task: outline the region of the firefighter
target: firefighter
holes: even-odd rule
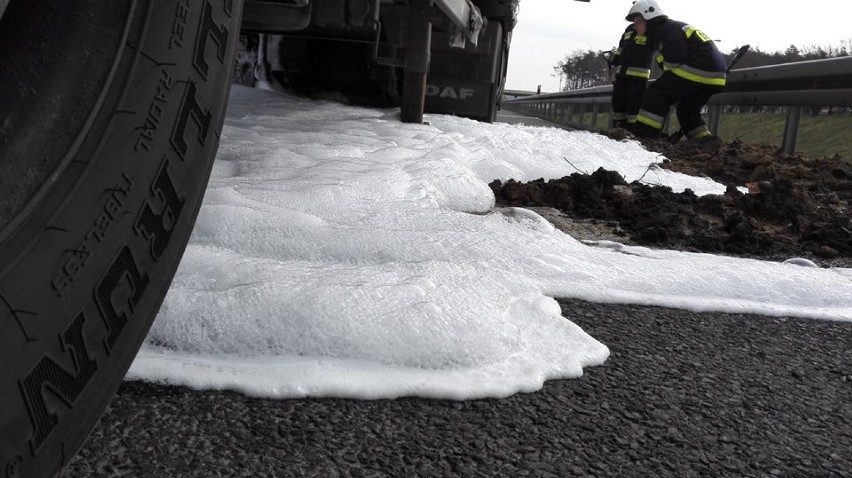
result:
[[[724,57],[709,37],[699,30],[685,23],[669,19],[655,0],[636,0],[625,18],[633,23],[636,31],[643,31],[648,38],[651,46],[662,55],[663,75],[647,88],[632,131],[639,137],[657,137],[661,135],[663,124],[671,106],[676,105],[676,114],[683,133],[690,139],[710,136],[710,132],[700,114],[712,95],[723,91],[726,81],[726,66]]]
[[[637,31],[631,23],[625,30],[614,53],[610,67],[610,74],[614,76],[611,104],[612,108],[613,126],[617,128],[625,128],[635,123],[638,112],[641,106],[643,97],[650,74],[650,65],[653,54],[653,50],[650,46],[644,32]]]

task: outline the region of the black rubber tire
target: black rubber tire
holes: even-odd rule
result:
[[[195,222],[212,166],[225,113],[234,52],[239,31],[242,0],[78,0],[24,0],[11,3],[0,26],[0,216],[0,476],[7,478],[53,476],[74,456],[114,394],[145,337],[169,287]]]

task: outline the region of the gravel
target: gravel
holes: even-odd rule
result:
[[[541,391],[498,399],[457,401],[412,398],[368,401],[332,399],[262,400],[230,392],[198,391],[134,382],[124,384],[86,443],[61,477],[181,477],[240,476],[265,477],[503,476],[770,477],[852,477],[852,323],[688,311],[636,305],[601,304],[560,299],[564,315],[611,348],[611,356],[604,365],[587,369],[580,379],[547,381]]]

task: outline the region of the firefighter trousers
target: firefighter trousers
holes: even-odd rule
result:
[[[670,72],[666,72],[648,87],[638,114],[634,132],[641,136],[658,136],[662,130],[665,120],[672,105],[676,105],[676,114],[682,131],[686,134],[687,138],[706,136],[710,133],[701,115],[701,110],[709,100],[711,96],[724,90],[724,86],[710,85],[704,84],[682,78]]]
[[[613,127],[624,127],[628,124],[635,123],[637,115],[641,107],[646,88],[647,80],[640,78],[634,78],[618,75],[613,85],[611,105],[612,109]]]

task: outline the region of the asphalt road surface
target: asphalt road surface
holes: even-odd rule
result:
[[[283,477],[298,476],[334,477],[485,476],[518,477],[586,476],[665,477],[852,477],[852,323],[687,311],[634,305],[606,305],[562,299],[563,314],[610,347],[612,355],[604,365],[588,369],[581,379],[549,381],[541,391],[499,399],[452,401],[413,398],[369,401],[334,399],[256,400],[231,392],[202,392],[137,383],[124,384],[87,442],[62,477],[198,477],[221,476]]]

